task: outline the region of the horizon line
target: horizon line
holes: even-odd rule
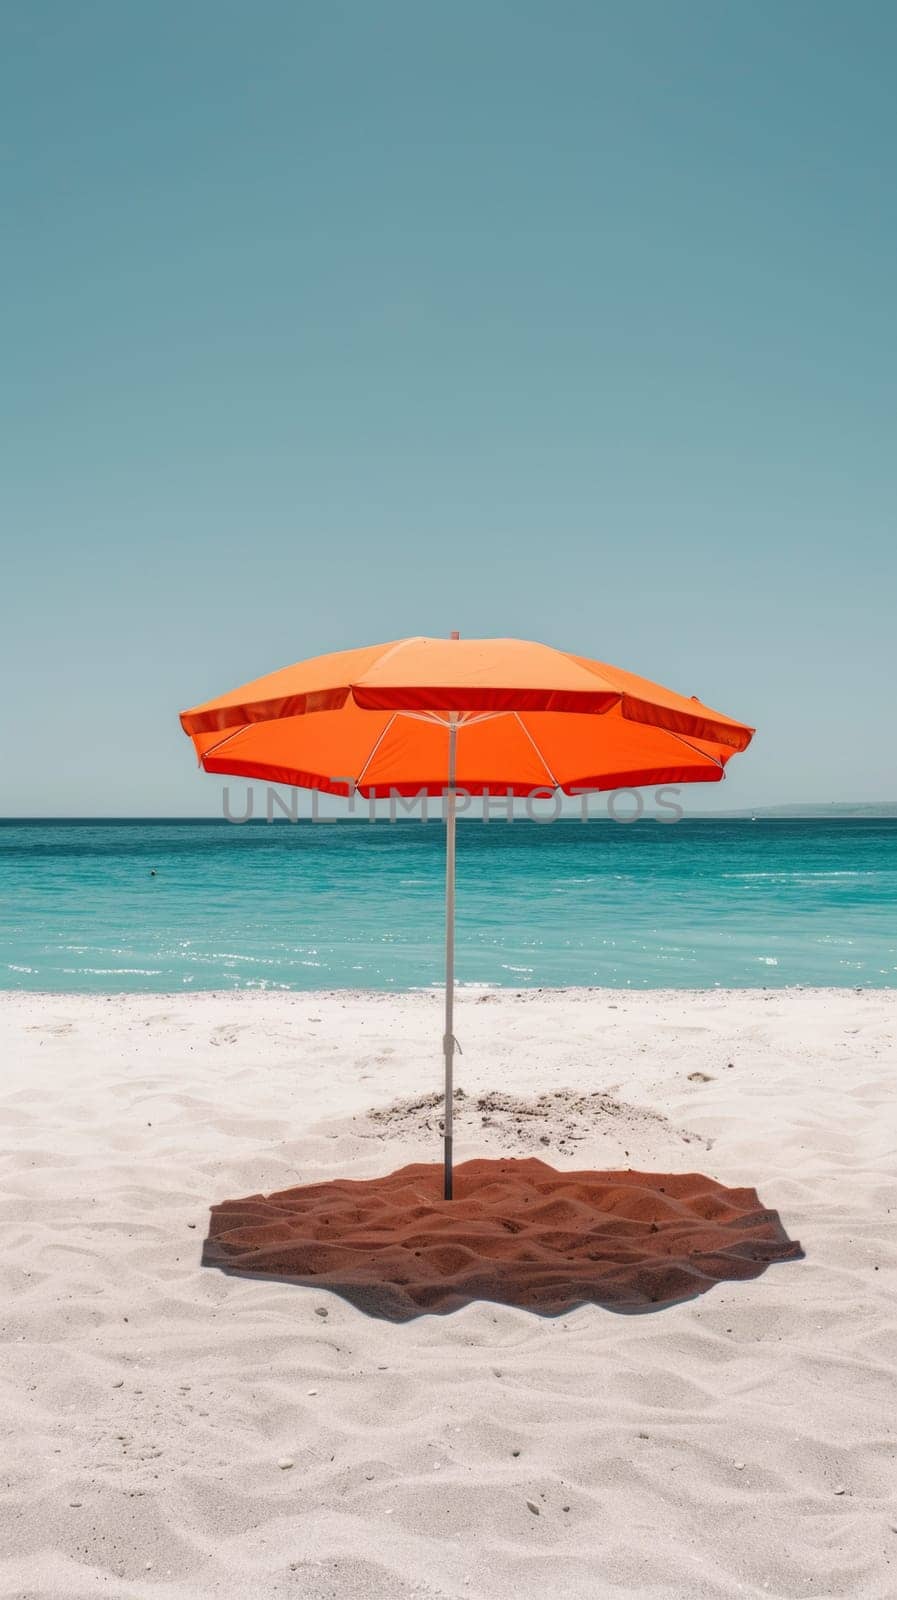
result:
[[[310,816],[302,817],[251,817],[237,823],[225,816],[204,814],[161,814],[117,813],[111,814],[68,813],[64,814],[0,814],[0,824],[81,823],[148,823],[209,824],[233,827],[312,824],[317,820]],[[764,820],[775,820],[785,814],[795,817],[801,810],[864,811],[893,809],[897,818],[897,800],[863,802],[813,801],[750,806],[717,811],[699,810],[685,814],[681,820],[737,820],[764,816]],[[366,824],[372,819],[366,815],[334,815],[327,817],[327,823],[340,822]],[[582,825],[582,817],[563,813],[554,820],[568,820]],[[407,815],[392,819],[395,824],[418,822],[419,818]],[[614,817],[597,815],[586,818],[590,822],[614,822]],[[458,822],[479,822],[484,820],[476,815],[467,816],[459,815]],[[637,820],[654,818],[657,813],[646,811]],[[516,820],[529,820],[522,816]]]

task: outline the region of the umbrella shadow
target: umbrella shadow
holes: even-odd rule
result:
[[[719,1282],[757,1278],[772,1263],[802,1258],[801,1246],[788,1236],[777,1212],[763,1207],[755,1188],[728,1188],[700,1173],[560,1171],[537,1159],[471,1160],[455,1168],[453,1201],[442,1200],[442,1168],[418,1163],[370,1180],[336,1179],[274,1193],[225,1201],[213,1207],[201,1261],[229,1273],[289,1282],[332,1292],[370,1316],[401,1323],[427,1313],[448,1314],[478,1299],[547,1315],[560,1315],[586,1303],[622,1313],[657,1311],[705,1293]]]

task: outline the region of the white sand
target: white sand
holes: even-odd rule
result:
[[[356,1114],[438,1084],[440,1019],[437,996],[255,994],[89,998],[0,996],[0,1189],[3,1254],[0,1594],[26,1600],[105,1595],[115,1600],[279,1597],[533,1597],[878,1597],[897,1596],[897,1048],[897,991],[573,992],[460,998],[458,1082],[467,1090],[611,1089],[619,1101],[660,1114],[621,1113],[559,1148],[559,1124],[538,1152],[556,1165],[700,1170],[728,1184],[756,1186],[807,1255],[667,1310],[631,1318],[588,1306],[555,1320],[484,1303],[394,1327],[322,1292],[199,1269],[199,1253],[211,1202],[336,1174],[364,1177],[440,1153],[409,1117],[381,1125]],[[509,1128],[463,1118],[456,1157],[509,1153]]]

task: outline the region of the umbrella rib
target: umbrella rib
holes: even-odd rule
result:
[[[400,714],[411,720],[417,720],[440,727],[449,728],[451,713],[447,711],[443,714],[437,711],[416,711],[406,708],[402,708]],[[455,713],[457,720],[456,724],[457,728],[469,726],[485,721],[508,715],[507,711],[488,711],[479,713],[467,712]]]
[[[442,716],[435,712],[425,711],[414,711],[403,708],[401,714],[410,720],[418,720],[429,724],[449,728],[448,714]]]
[[[390,730],[399,713],[393,712],[388,721],[377,737],[368,755],[363,764],[355,781],[356,788],[359,788],[363,780],[365,773],[373,760],[381,744]]]
[[[719,758],[711,756],[706,752],[699,749],[688,740],[679,734],[667,729],[664,731],[694,753],[724,770],[724,764]]]
[[[542,763],[551,781],[553,789],[559,789],[561,785],[555,776],[547,760],[529,730],[523,722],[518,712],[514,711],[513,715],[535,751],[537,756]]]
[[[507,715],[507,711],[487,711],[479,713],[461,713],[459,719],[458,726],[472,726],[479,723]]]
[[[663,729],[664,733],[704,760],[718,768],[725,774],[725,764],[719,759],[700,749],[682,736],[668,729]]]
[[[251,724],[243,724],[238,727],[229,731],[226,735],[203,753],[199,760],[199,764],[202,766],[207,758],[223,747],[227,743],[245,730]]]

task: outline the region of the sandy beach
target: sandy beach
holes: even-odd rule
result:
[[[430,1096],[439,1086],[440,994],[222,993],[104,997],[0,994],[3,1470],[0,1486],[0,1594],[18,1600],[370,1597],[374,1600],[539,1597],[863,1597],[888,1600],[897,1592],[897,1113],[897,990],[461,992],[456,1080],[468,1097],[456,1116],[456,1160],[533,1158],[561,1171],[701,1174],[721,1185],[755,1191],[805,1254],[653,1312],[628,1316],[592,1303],[552,1317],[486,1299],[396,1322],[321,1288],[233,1275],[199,1264],[213,1204],[341,1178],[369,1180],[441,1155]]]

